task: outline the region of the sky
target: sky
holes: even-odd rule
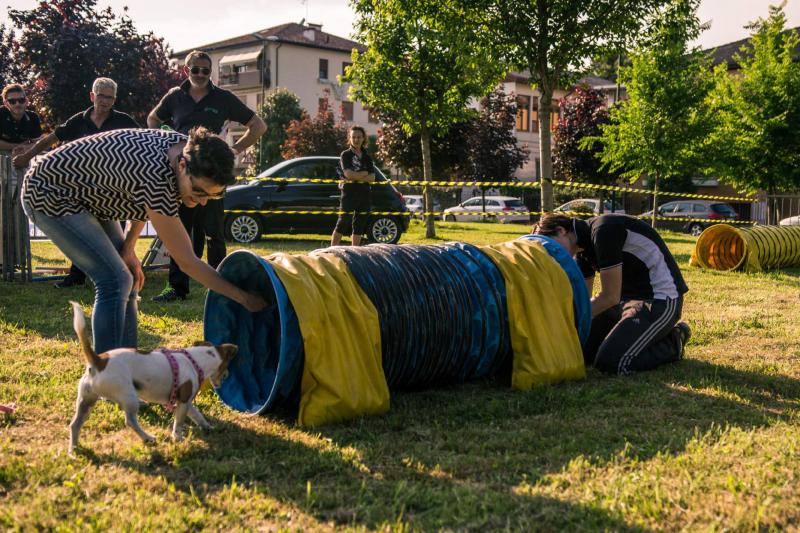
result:
[[[354,15],[347,0],[230,0],[226,3],[215,0],[98,0],[98,6],[103,8],[109,6],[118,13],[127,5],[129,14],[139,31],[146,32],[151,30],[157,35],[165,38],[174,51],[178,51],[229,38],[289,22],[300,22],[304,17],[308,22],[323,23],[323,31],[344,37],[351,37]],[[710,22],[710,27],[696,43],[704,49],[746,38],[748,33],[744,26],[757,18],[767,16],[769,4],[778,4],[781,0],[702,0],[698,15],[702,22]],[[15,9],[33,9],[39,0],[0,0],[0,23],[8,22],[7,7]],[[800,26],[800,0],[787,0],[785,11],[789,28]]]

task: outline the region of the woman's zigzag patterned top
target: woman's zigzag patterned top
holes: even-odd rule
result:
[[[87,211],[102,220],[147,220],[146,209],[151,209],[167,216],[177,216],[180,200],[175,173],[168,162],[168,151],[174,144],[187,140],[186,136],[175,132],[149,129],[120,129],[88,136],[66,144],[46,155],[26,173],[23,183],[22,198],[30,207],[51,217],[59,217]]]

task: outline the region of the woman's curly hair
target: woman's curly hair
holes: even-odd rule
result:
[[[234,169],[234,153],[225,141],[201,126],[190,129],[188,142],[183,150],[188,172],[191,176],[208,178],[215,183],[224,186],[230,185],[235,182]]]

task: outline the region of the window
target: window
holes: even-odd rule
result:
[[[353,121],[353,102],[343,101],[342,104],[342,120],[349,122]]]
[[[691,213],[692,208],[691,204],[680,202],[682,203],[678,203],[674,212],[676,214],[686,214]]]
[[[319,80],[328,80],[328,60],[320,58],[319,61]]]
[[[515,208],[525,207],[522,201],[518,200],[519,199],[515,199],[513,200],[507,200],[504,202],[506,207]]]
[[[481,198],[477,197],[479,198],[473,198],[469,200],[468,200],[462,204],[462,207],[475,207],[480,206],[482,205],[481,200]]]
[[[336,179],[336,167],[338,166],[335,161],[313,162],[313,161],[293,166],[285,173],[285,177],[317,179]],[[314,184],[318,186],[319,184]]]
[[[667,203],[662,206],[658,209],[659,214],[666,214],[674,212],[676,205],[676,203]]]
[[[702,204],[693,204],[693,212],[696,213],[702,213],[706,212],[706,206]]]
[[[492,200],[486,200],[485,204],[486,206],[499,207],[500,205],[498,201]]]
[[[530,131],[530,96],[519,95],[521,96],[517,96],[517,108],[516,129],[519,131]]]
[[[342,76],[345,76],[347,67],[353,66],[351,62],[343,62],[342,65],[342,73],[341,71]]]

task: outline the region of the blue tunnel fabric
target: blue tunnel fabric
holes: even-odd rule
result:
[[[502,277],[486,275],[497,270],[485,256],[472,246],[452,243],[438,246],[406,245],[371,245],[365,248],[338,247],[325,250],[342,258],[357,281],[377,309],[380,323],[384,372],[390,389],[420,388],[442,383],[458,383],[487,376],[511,354],[504,299],[505,295]]]
[[[208,292],[204,314],[204,335],[206,340],[215,344],[236,343],[239,348],[233,364],[229,366],[229,375],[217,390],[220,399],[232,409],[251,414],[258,414],[268,412],[293,400],[298,391],[303,362],[303,343],[297,317],[286,292],[269,261],[250,252],[241,250],[226,257],[217,269],[224,278],[243,289],[263,295],[270,305],[260,313],[250,313],[237,303],[212,291]]]
[[[527,234],[519,239],[535,241],[541,243],[550,256],[558,262],[568,276],[573,292],[573,301],[576,327],[582,346],[587,341],[590,331],[592,318],[590,297],[585,280],[577,264],[564,247],[552,238],[542,235]]]
[[[374,306],[378,313],[383,371],[390,390],[423,388],[437,385],[457,383],[511,372],[512,349],[504,277],[493,261],[476,246],[454,242],[441,245],[371,245],[364,247],[338,247],[319,250],[313,254],[334,254],[343,260],[356,282]],[[217,269],[223,277],[241,288],[262,294],[270,305],[260,313],[250,313],[238,304],[211,291],[207,296],[204,319],[206,340],[216,344],[231,342],[240,347],[229,368],[229,374],[217,392],[223,403],[236,410],[252,414],[265,414],[282,406],[297,407],[304,361],[303,339],[296,312],[270,258],[263,258],[247,251],[237,251],[227,257]],[[539,236],[535,238],[566,272],[572,286],[576,326],[581,342],[585,340],[591,320],[587,289],[575,262],[557,242]]]

